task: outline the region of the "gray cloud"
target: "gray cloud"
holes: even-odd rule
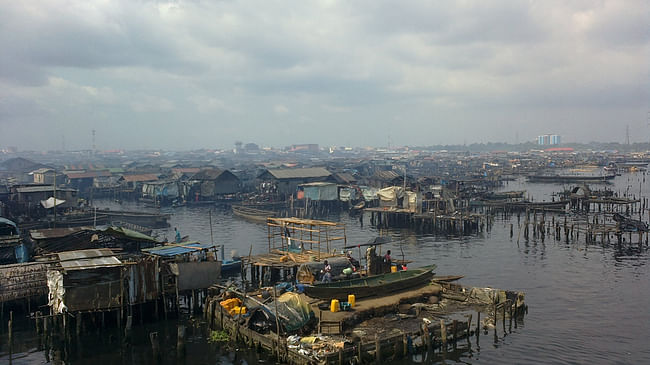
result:
[[[353,2],[321,1],[317,2],[171,1],[60,2],[43,0],[38,2],[2,2],[0,9],[0,127],[41,126],[30,133],[19,132],[15,138],[0,136],[0,145],[21,142],[21,148],[59,148],[59,143],[50,143],[52,134],[67,134],[67,141],[84,141],[91,129],[96,128],[105,148],[165,147],[178,148],[228,146],[235,140],[249,140],[268,145],[283,145],[301,141],[328,144],[386,145],[389,134],[393,144],[464,143],[490,138],[514,142],[514,130],[519,130],[520,141],[550,128],[566,134],[565,140],[607,139],[613,135],[611,121],[625,117],[631,128],[645,133],[648,102],[648,8],[643,1],[553,1]],[[122,137],[127,128],[137,133]]]

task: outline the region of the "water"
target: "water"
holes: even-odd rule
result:
[[[525,292],[529,313],[514,332],[505,336],[500,332],[496,340],[490,335],[480,337],[480,343],[460,344],[457,351],[448,353],[444,359],[439,356],[427,359],[428,363],[505,364],[535,363],[540,364],[633,364],[650,363],[648,340],[650,333],[650,277],[649,252],[647,246],[625,245],[620,249],[614,244],[567,243],[547,237],[546,241],[517,239],[517,217],[510,220],[497,219],[490,232],[463,238],[415,234],[407,230],[388,230],[395,242],[382,249],[391,249],[394,257],[401,258],[402,250],[406,259],[414,260],[414,266],[436,263],[440,275],[465,275],[461,282],[466,285],[488,286]],[[232,249],[243,255],[267,252],[266,226],[234,218],[226,208],[204,207],[172,208],[171,228],[155,232],[173,239],[173,227],[178,227],[182,235],[189,235],[192,240],[225,244],[227,257]],[[134,350],[125,354],[105,342],[109,334],[99,335],[84,346],[84,354],[69,362],[73,364],[90,364],[95,362],[153,364],[147,333],[154,330],[173,334],[173,322],[134,327]],[[226,363],[241,363],[241,356],[236,359],[205,341],[205,336],[198,332],[188,340],[187,363],[207,364]],[[346,223],[348,244],[363,243],[380,233],[369,225],[368,215],[362,228],[358,220],[344,213],[326,218]],[[618,176],[610,189],[622,193],[650,196],[650,186],[642,173]],[[569,186],[544,184],[529,184],[523,181],[509,182],[502,190],[525,190],[537,201],[551,201],[552,193]],[[38,349],[35,335],[23,329],[20,335],[29,346],[16,355],[22,357],[14,363],[31,364],[45,363],[44,351]],[[248,364],[262,361],[249,350],[240,353]],[[102,202],[114,209],[137,209],[131,204],[118,205],[112,202]],[[175,353],[163,358],[163,363],[177,363]],[[0,363],[7,360],[5,345],[0,350]],[[515,225],[514,239],[508,237],[511,222]],[[174,349],[173,339],[164,346]],[[209,208],[213,225],[211,237]]]

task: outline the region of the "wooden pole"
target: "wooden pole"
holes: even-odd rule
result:
[[[10,311],[10,318],[8,324],[8,337],[9,357],[9,364],[12,364],[13,344],[13,311]]]
[[[442,347],[446,350],[447,341],[447,337],[446,326],[444,319],[440,319],[440,324]]]
[[[155,362],[157,363],[159,358],[160,350],[159,340],[158,336],[158,332],[151,332],[149,335],[150,341],[152,348],[153,357]]]
[[[178,325],[177,330],[177,353],[178,357],[184,357],[185,353],[185,333],[186,329],[184,325]]]
[[[381,364],[381,345],[380,341],[379,336],[378,334],[375,334],[375,350],[376,360],[377,364]]]

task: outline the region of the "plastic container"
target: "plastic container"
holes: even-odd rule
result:
[[[391,272],[393,273],[397,272],[397,266],[392,265],[391,268]]]
[[[353,294],[349,294],[348,297],[348,302],[350,305],[350,307],[354,308],[355,306],[355,295]]]
[[[331,312],[337,312],[340,310],[339,301],[338,299],[332,299],[331,302],[330,308]]]
[[[242,315],[247,313],[247,308],[244,306],[236,306],[229,310],[229,314],[232,316],[234,316],[242,314]]]

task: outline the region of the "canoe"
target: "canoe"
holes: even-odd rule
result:
[[[241,265],[242,261],[240,257],[236,259],[228,260],[222,260],[221,270],[222,274],[225,272],[231,272],[233,273],[242,271],[241,270]]]
[[[234,215],[254,222],[261,223],[267,223],[267,218],[276,216],[275,212],[254,208],[249,207],[241,205],[232,205],[232,211]]]
[[[527,177],[528,181],[533,182],[544,182],[559,183],[586,182],[590,182],[594,183],[599,182],[605,182],[614,179],[615,175],[592,176],[580,175],[529,175]]]
[[[329,283],[318,283],[311,286],[305,286],[305,294],[310,297],[328,300],[335,299],[346,302],[349,294],[354,294],[356,298],[361,298],[375,296],[380,296],[404,290],[427,285],[433,277],[436,265],[431,265],[425,267],[372,276]]]
[[[152,213],[128,211],[99,210],[95,211],[97,215],[103,215],[108,217],[110,222],[117,221],[126,222],[150,228],[165,228],[170,226],[168,222],[171,215],[169,214]]]

